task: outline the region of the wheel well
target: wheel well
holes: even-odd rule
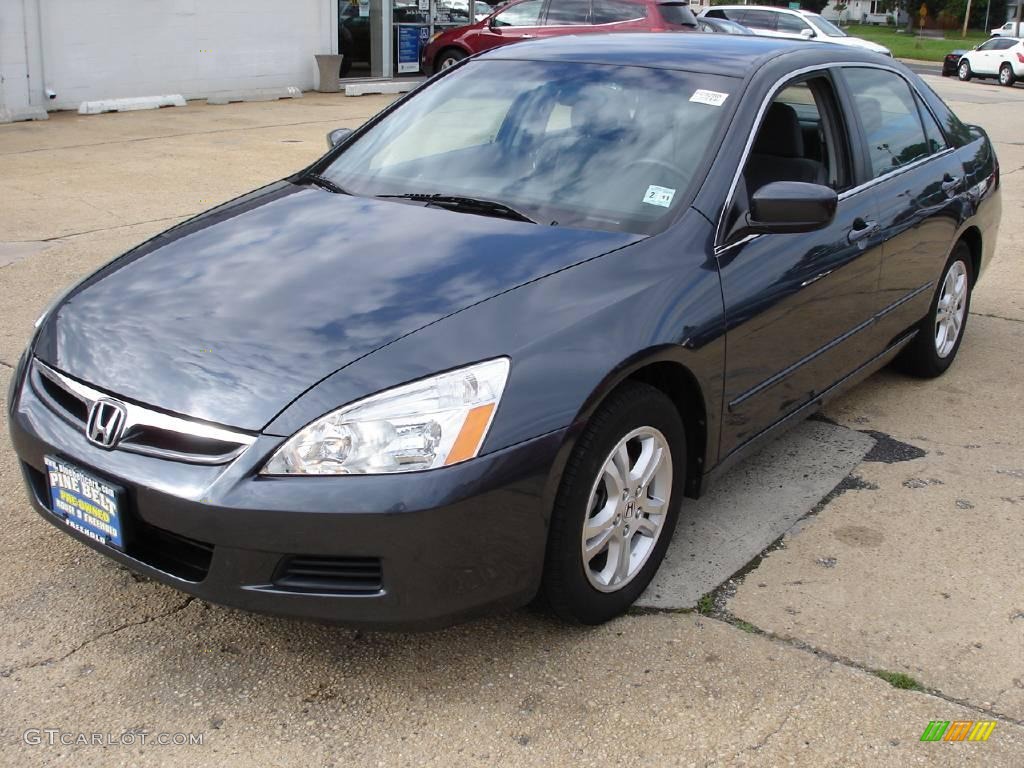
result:
[[[625,381],[640,381],[661,390],[675,405],[684,423],[687,445],[686,496],[695,497],[700,487],[700,477],[704,470],[707,441],[707,416],[704,400],[699,385],[689,370],[677,363],[664,361],[651,364],[631,373]]]
[[[981,265],[982,249],[981,235],[978,229],[974,227],[969,227],[963,234],[961,238],[967,245],[971,253],[971,261],[972,273],[975,283],[978,279]]]

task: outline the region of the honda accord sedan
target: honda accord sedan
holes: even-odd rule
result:
[[[332,149],[312,166],[165,231],[89,275],[45,311],[13,377],[8,420],[32,505],[47,521],[122,565],[204,599],[256,611],[382,627],[436,626],[539,599],[568,621],[597,624],[624,612],[648,585],[692,499],[743,456],[891,360],[916,377],[938,377],[951,365],[965,336],[972,290],[993,254],[1000,214],[1000,168],[984,131],[961,122],[925,83],[896,61],[868,52],[761,37],[650,34],[566,37],[497,49],[458,63],[352,132],[334,132]]]

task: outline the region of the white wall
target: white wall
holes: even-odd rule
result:
[[[188,98],[199,98],[225,91],[294,85],[306,90],[314,87],[315,71],[314,54],[336,51],[336,0],[0,0],[0,5],[25,2],[39,6],[45,85],[58,95],[48,103],[49,108],[71,109],[88,100],[179,93]]]
[[[41,74],[41,57],[39,47],[39,30],[38,19],[35,13],[37,0],[0,0],[0,114],[23,113],[33,107],[40,108],[45,107]]]

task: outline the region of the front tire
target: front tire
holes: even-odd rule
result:
[[[961,61],[958,66],[957,75],[958,73],[958,79],[965,82],[970,80],[972,76],[971,68],[969,62],[965,61]]]
[[[466,54],[458,49],[452,48],[447,48],[440,52],[436,58],[434,71],[439,72],[447,69],[453,66],[462,60],[466,58]]]
[[[591,419],[568,459],[552,514],[541,594],[553,611],[565,621],[592,625],[603,623],[625,612],[646,588],[662,561],[674,531],[685,482],[686,446],[683,423],[673,403],[659,390],[646,384],[628,382],[611,395]]]
[[[1016,81],[1016,77],[1013,71],[1012,67],[1009,63],[1005,63],[1000,67],[998,79],[1001,86],[1012,87]]]
[[[968,318],[974,278],[970,248],[961,240],[955,247],[946,265],[927,315],[918,328],[918,332],[914,339],[903,351],[897,361],[898,367],[911,375],[923,378],[936,378],[949,368],[956,356],[963,338]]]

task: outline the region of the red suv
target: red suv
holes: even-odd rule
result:
[[[571,34],[621,32],[697,31],[697,20],[685,2],[659,2],[655,0],[518,0],[500,8],[485,18],[473,24],[439,32],[432,37],[421,53],[422,68],[428,74],[447,68],[470,55],[492,48],[529,39]]]

